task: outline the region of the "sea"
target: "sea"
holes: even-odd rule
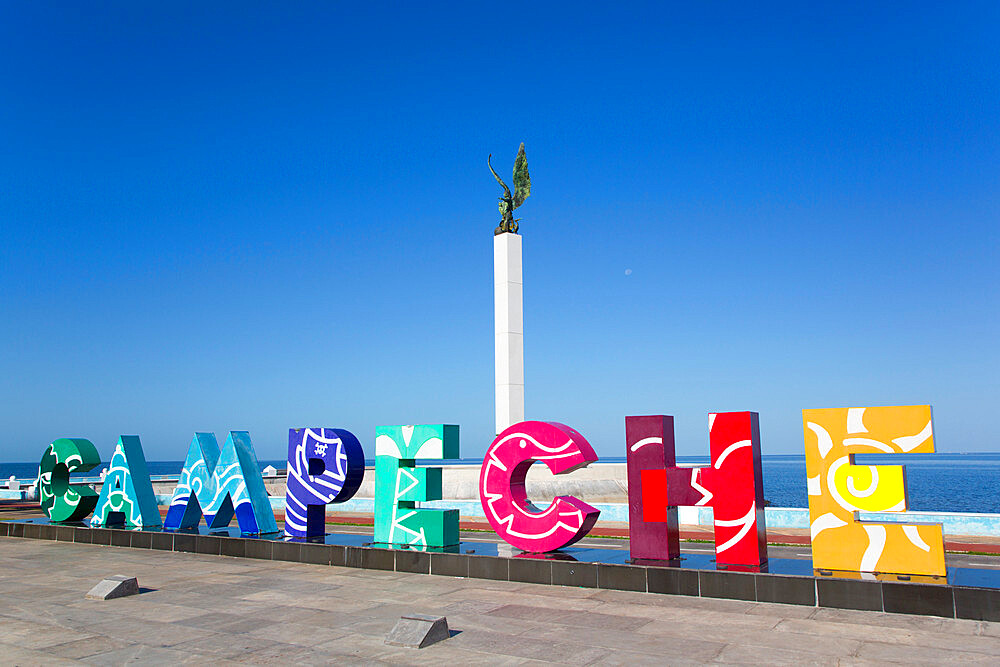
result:
[[[855,463],[873,465],[905,465],[909,508],[914,511],[931,511],[1000,513],[1000,453],[936,453],[900,455],[858,455]],[[803,455],[763,455],[764,498],[774,507],[807,507],[805,461]],[[11,476],[23,481],[33,480],[37,473],[37,463],[0,463],[0,483]],[[151,477],[174,477],[180,473],[184,461],[151,461],[147,463]],[[708,457],[677,456],[678,464],[685,466],[709,466]],[[286,467],[286,460],[259,460],[261,469],[269,465],[281,470]],[[461,459],[447,464],[481,465],[481,459]],[[601,457],[600,462],[625,463],[624,457]]]

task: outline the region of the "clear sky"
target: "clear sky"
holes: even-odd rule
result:
[[[486,168],[487,153],[508,176],[519,142],[525,141],[534,191],[523,207],[526,409],[528,418],[565,422],[585,434],[602,456],[623,456],[625,414],[674,414],[680,454],[707,454],[707,412],[758,410],[764,454],[802,453],[801,408],[930,403],[940,451],[998,450],[1000,145],[1000,14],[999,3],[624,3],[304,3],[97,3],[5,3],[0,22],[0,461],[32,461],[54,437],[87,437],[108,458],[118,434],[140,434],[149,460],[182,459],[195,430],[249,429],[260,458],[284,457],[289,427],[328,426],[354,430],[370,455],[376,424],[460,423],[463,456],[480,456],[493,436],[492,246],[499,189]]]

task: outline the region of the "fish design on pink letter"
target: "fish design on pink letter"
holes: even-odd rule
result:
[[[543,462],[553,474],[569,473],[599,459],[586,439],[575,430],[563,424],[554,422],[525,421],[511,426],[498,435],[485,454],[480,477],[481,500],[486,517],[496,533],[516,548],[535,553],[557,550],[574,543],[586,535],[597,521],[599,510],[572,496],[559,496],[544,510],[537,509],[527,498],[525,480],[529,468],[536,461]]]

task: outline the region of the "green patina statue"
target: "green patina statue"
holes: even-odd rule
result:
[[[499,198],[499,210],[501,214],[501,223],[495,230],[495,235],[506,233],[517,233],[519,219],[513,219],[513,211],[522,204],[529,195],[531,186],[524,146],[522,141],[516,157],[513,170],[513,177],[514,191],[513,195],[508,187],[492,167],[491,162],[491,153],[488,159],[488,165],[494,177],[503,189],[504,195]]]

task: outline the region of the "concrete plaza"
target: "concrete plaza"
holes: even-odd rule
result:
[[[603,664],[773,663],[818,664],[1000,662],[1000,624],[961,620],[479,580],[13,538],[0,538],[0,662],[7,664],[48,664],[78,661],[97,664],[144,663],[304,663]],[[383,639],[401,615],[413,613],[446,615],[454,635],[443,642],[421,650],[385,646]],[[108,601],[85,600],[84,595],[99,580],[110,574],[136,575],[143,590],[139,596]]]

